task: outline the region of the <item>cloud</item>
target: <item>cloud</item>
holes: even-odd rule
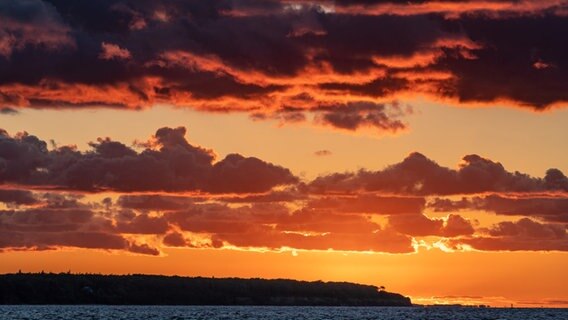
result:
[[[476,204],[476,208],[497,213],[503,215],[521,215],[533,217],[538,217],[551,222],[568,222],[568,198],[507,198],[495,195],[491,195],[484,198],[479,198],[475,200]]]
[[[410,237],[374,222],[370,216],[361,212],[368,209],[345,210],[338,206],[319,206],[303,205],[305,198],[283,198],[267,194],[265,199],[255,198],[251,195],[242,197],[240,201],[252,201],[238,203],[231,197],[189,197],[155,194],[121,194],[116,202],[109,198],[93,201],[91,197],[56,190],[48,193],[36,192],[21,193],[18,197],[27,196],[24,200],[17,200],[24,206],[8,210],[0,210],[0,250],[40,250],[73,247],[90,249],[119,250],[140,254],[159,255],[162,247],[209,248],[233,247],[248,248],[267,248],[273,250],[288,248],[311,250],[345,250],[402,253],[414,251]],[[385,212],[397,212],[394,199],[375,199],[374,204],[381,202],[390,206]],[[0,193],[11,202],[17,193]],[[113,148],[109,154],[116,156],[122,155]],[[301,207],[295,210],[289,206],[295,203]],[[27,198],[36,201],[31,204]],[[160,241],[160,246],[152,245]],[[422,199],[418,205],[423,205]]]
[[[17,248],[45,250],[46,249],[53,249],[57,247],[74,247],[92,249],[121,250],[128,248],[128,244],[126,240],[119,235],[97,232],[80,232],[48,233],[47,232],[32,234],[19,232],[5,231],[0,236],[0,249],[5,248],[9,248],[13,249]]]
[[[162,217],[151,217],[143,213],[139,214],[116,208],[108,212],[108,207],[90,203],[82,202],[82,197],[71,194],[61,193],[24,193],[19,190],[2,190],[1,196],[13,196],[16,191],[27,196],[23,199],[18,197],[19,204],[27,205],[25,207],[0,211],[0,250],[34,250],[57,249],[63,247],[110,250],[121,250],[135,253],[155,255],[159,254],[159,250],[144,243],[140,244],[127,235],[151,235],[164,234],[170,229],[167,223]]]
[[[278,185],[291,184],[298,182],[297,178],[293,176],[289,170],[263,161],[253,157],[246,158],[238,154],[229,154],[222,160],[214,164],[209,177],[207,191],[214,193],[247,193],[264,192],[269,190]]]
[[[283,190],[274,190],[268,193],[262,194],[255,194],[242,196],[240,195],[229,196],[219,197],[218,200],[229,203],[251,203],[290,202],[305,200],[309,197],[304,191],[303,188],[303,184],[299,184],[298,186],[289,187]]]
[[[135,191],[200,191],[214,193],[245,193],[266,192],[277,186],[296,183],[298,180],[288,169],[268,163],[256,158],[232,154],[215,163],[215,157],[211,151],[189,144],[185,138],[186,128],[160,128],[143,151],[139,152],[119,142],[106,138],[90,143],[92,150],[87,152],[81,152],[69,147],[63,147],[48,151],[47,143],[34,136],[25,133],[11,137],[4,132],[0,137],[0,182],[36,186],[54,187],[74,190],[93,191],[110,190],[130,192]]]
[[[547,197],[535,195],[525,195],[509,196],[509,197],[493,194],[493,195],[464,198],[458,201],[453,201],[449,199],[435,199],[427,205],[438,212],[462,210],[464,209],[475,210],[481,210],[495,213],[499,215],[508,215],[512,216],[517,215],[543,219],[549,222],[568,222],[568,198],[561,196],[557,196]]]
[[[121,195],[118,199],[117,203],[120,208],[142,210],[142,211],[151,210],[161,211],[170,210],[180,210],[189,207],[193,202],[192,198],[182,196],[164,195]]]
[[[358,195],[343,197],[337,196],[316,198],[308,202],[307,207],[317,209],[330,209],[336,212],[357,213],[365,213],[389,215],[420,213],[423,209],[425,204],[424,198],[416,197],[395,197],[371,195]]]
[[[25,190],[4,190],[0,189],[0,203],[3,203],[19,205],[32,205],[38,203],[39,201],[33,194],[32,192]]]
[[[69,47],[75,44],[70,34],[71,30],[64,24],[55,8],[48,3],[40,0],[5,0],[0,5],[0,57],[8,58],[27,47],[34,47],[52,51],[62,47]]]
[[[152,217],[144,213],[138,214],[130,211],[124,211],[117,215],[116,220],[116,232],[123,234],[165,234],[169,229],[168,221],[162,217]]]
[[[440,166],[434,161],[419,153],[415,152],[406,157],[402,162],[389,166],[382,170],[374,171],[363,169],[358,172],[336,173],[319,177],[309,183],[309,188],[314,192],[320,193],[333,192],[346,192],[358,190],[411,195],[435,195],[472,194],[486,192],[523,192],[546,191],[568,191],[568,181],[561,171],[554,169],[548,170],[544,178],[537,178],[518,172],[509,172],[501,164],[477,155],[468,155],[463,158],[458,170]]]
[[[339,214],[329,210],[320,210],[304,209],[292,212],[282,205],[268,204],[261,205],[256,204],[234,208],[223,205],[209,204],[194,206],[188,210],[167,213],[166,216],[169,221],[183,231],[197,234],[210,235],[211,243],[218,247],[225,245],[241,247],[257,247],[275,249],[280,249],[285,247],[310,250],[328,250],[326,249],[365,251],[390,252],[412,252],[411,238],[388,229],[383,229],[367,217],[359,215]]]
[[[566,104],[566,45],[555,36],[558,30],[566,30],[565,3],[559,0],[531,1],[454,1],[450,2],[350,1],[335,3],[328,1],[207,1],[134,1],[6,0],[0,7],[0,108],[68,108],[105,107],[137,110],[163,104],[214,112],[246,112],[257,118],[277,118],[284,122],[305,121],[306,115],[313,112],[317,123],[346,130],[357,130],[370,127],[380,132],[394,132],[406,128],[405,113],[394,113],[384,103],[418,95],[432,99],[473,105],[497,102],[539,110]]]
[[[184,247],[188,246],[188,242],[184,239],[183,235],[177,232],[171,232],[173,233],[168,233],[163,239],[163,244],[167,246],[174,247]]]
[[[337,103],[317,102],[308,95],[301,95],[292,97],[290,102],[301,101],[310,105],[302,107],[297,107],[287,106],[277,111],[270,114],[264,113],[253,113],[250,117],[254,120],[277,120],[280,126],[291,124],[303,123],[310,119],[312,124],[347,131],[357,131],[361,129],[370,129],[378,133],[394,133],[405,130],[408,126],[402,119],[412,113],[412,107],[408,106],[404,109],[399,106],[396,102],[387,104],[361,101],[357,101],[345,103]]]
[[[99,56],[100,58],[105,60],[120,59],[130,59],[131,57],[131,53],[126,49],[122,48],[117,45],[110,43],[103,42],[101,45],[102,51]]]
[[[396,119],[405,114],[396,106],[388,107],[384,105],[378,105],[371,103],[350,103],[344,106],[319,107],[316,112],[315,121],[327,125],[340,129],[354,131],[362,127],[368,127],[376,129],[382,132],[396,132],[405,129],[406,125],[401,121]]]
[[[472,235],[475,231],[473,226],[470,221],[458,215],[452,214],[448,216],[448,217],[442,230],[442,235],[446,237],[454,237],[462,235]]]
[[[167,220],[184,231],[209,234],[220,232],[241,232],[256,224],[274,223],[277,218],[287,215],[290,212],[282,205],[269,203],[263,205],[255,204],[248,206],[241,206],[237,208],[232,208],[224,204],[211,203],[207,204],[195,205],[185,210],[166,213]]]
[[[387,14],[402,15],[409,15],[435,13],[442,14],[450,19],[456,19],[465,16],[489,16],[493,18],[508,18],[512,16],[531,16],[545,13],[562,15],[562,9],[565,4],[562,0],[537,0],[519,1],[509,0],[467,1],[432,1],[414,0],[410,1],[400,0],[376,0],[372,1],[364,0],[348,0],[336,3],[338,12],[347,13],[365,12],[366,14],[379,15]]]
[[[4,108],[0,108],[0,115],[15,115],[19,113],[16,109],[8,107],[2,107]]]
[[[474,228],[472,221],[452,213],[446,218],[430,218],[423,214],[424,199],[399,197],[382,198],[362,196],[362,200],[331,199],[312,195],[310,201],[233,203],[224,201],[222,197],[213,199],[162,195],[122,195],[116,203],[106,199],[99,202],[90,202],[88,197],[58,192],[52,193],[32,193],[36,203],[20,208],[0,211],[0,249],[5,250],[40,250],[67,247],[126,251],[139,254],[158,255],[163,247],[197,248],[261,248],[275,250],[288,248],[310,250],[364,251],[398,253],[414,252],[413,239],[425,237],[436,237],[456,249],[468,245],[480,250],[565,250],[566,238],[566,226],[559,224],[543,224],[526,218],[516,222],[502,222],[489,228]],[[374,218],[375,213],[388,215],[384,225]]]
[[[150,245],[145,244],[141,244],[131,243],[128,248],[129,251],[135,253],[149,255],[158,256],[161,252],[155,248],[148,246]]]
[[[281,250],[285,249],[359,251],[398,253],[414,252],[418,242],[440,241],[455,249],[470,247],[480,250],[566,250],[566,211],[565,194],[568,189],[568,179],[559,169],[549,169],[543,177],[534,177],[518,172],[507,171],[501,163],[476,155],[466,155],[457,168],[443,167],[420,153],[412,153],[400,162],[375,171],[364,169],[354,172],[326,174],[311,181],[301,180],[288,169],[254,158],[232,153],[219,160],[213,151],[190,143],[186,137],[186,128],[159,128],[148,141],[136,141],[132,147],[107,137],[91,142],[86,152],[71,146],[49,147],[46,141],[25,132],[11,135],[0,129],[0,250],[36,250],[70,248],[112,250],[159,256],[165,247],[218,249],[225,248]],[[504,221],[489,228],[478,227],[474,217],[465,217],[453,212],[463,209],[485,210],[504,216],[520,215],[531,218],[514,222]],[[429,210],[452,213],[443,218],[430,216]]]
[[[123,250],[146,254],[154,254],[149,251],[145,251],[114,230],[110,221],[93,211],[79,208],[65,209],[50,209],[45,207],[36,209],[12,210],[0,210],[0,250],[7,250],[20,249],[35,250],[56,249],[62,247],[72,247],[92,249],[115,250]]]
[[[276,249],[287,247],[310,250],[325,250],[332,249],[346,251],[369,251],[395,253],[406,253],[415,252],[412,247],[410,238],[399,234],[386,231],[378,231],[374,233],[348,234],[337,234],[329,233],[318,235],[305,235],[294,233],[278,233],[266,228],[259,227],[243,234],[226,233],[222,234],[216,234],[214,237],[215,240],[241,247],[256,247]]]
[[[553,224],[543,224],[527,218],[524,218],[515,222],[501,222],[486,230],[486,235],[452,240],[450,242],[453,246],[467,245],[479,250],[494,251],[568,251],[568,236],[566,232],[566,226]]]
[[[467,235],[472,235],[475,231],[470,221],[469,221],[458,215],[450,215],[445,222],[443,219],[433,219],[421,214],[414,214],[410,215],[391,215],[389,218],[389,226],[401,233],[413,236],[430,236],[453,237]]]
[[[333,154],[332,151],[325,149],[321,149],[323,150],[318,150],[314,152],[314,155],[320,157],[331,156]]]
[[[471,49],[474,59],[456,53],[445,55],[440,61],[448,66],[456,77],[455,87],[451,90],[462,102],[489,102],[499,100],[513,100],[537,109],[543,109],[558,102],[566,102],[566,96],[560,89],[568,86],[568,81],[564,75],[568,67],[566,59],[568,52],[568,45],[556,40],[555,31],[568,27],[568,19],[564,17],[546,15],[540,18],[532,17],[522,17],[510,19],[477,19],[461,18],[459,24],[470,39],[483,44],[482,48]],[[542,66],[549,66],[545,68],[535,67],[535,64]],[[493,76],[487,77],[487,72],[491,72]]]

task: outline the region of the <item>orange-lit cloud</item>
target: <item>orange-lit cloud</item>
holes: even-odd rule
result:
[[[5,250],[40,250],[70,247],[126,251],[137,254],[160,255],[164,247],[207,248],[236,248],[246,250],[280,250],[287,249],[411,253],[421,248],[442,247],[446,250],[566,250],[566,206],[568,178],[558,169],[549,169],[543,178],[507,171],[500,163],[475,155],[465,156],[457,169],[444,167],[418,153],[412,153],[401,162],[376,171],[365,169],[355,172],[326,174],[311,181],[301,180],[286,168],[255,158],[231,154],[217,161],[214,151],[187,142],[185,128],[160,128],[146,143],[138,141],[134,148],[106,137],[90,143],[91,151],[83,152],[71,146],[49,147],[45,141],[27,133],[11,135],[2,130],[0,136],[0,249]],[[495,226],[482,226],[471,216],[460,215],[459,211],[467,209],[497,215]],[[450,213],[446,216],[429,216],[429,211]],[[517,221],[510,221],[512,215],[524,217]]]
[[[564,195],[560,195],[556,197],[546,197],[528,194],[517,197],[509,197],[506,195],[493,194],[480,197],[464,198],[456,201],[438,198],[429,203],[429,207],[439,212],[450,211],[457,211],[465,209],[481,210],[486,211],[493,212],[500,215],[519,216],[530,216],[552,222],[568,222],[568,198]]]
[[[337,3],[326,1],[218,1],[205,3],[166,1],[158,3],[146,0],[133,3],[121,0],[77,6],[66,0],[30,0],[30,6],[18,4],[0,6],[0,107],[15,110],[19,108],[63,108],[104,107],[138,109],[165,104],[217,112],[248,112],[256,119],[276,119],[283,123],[310,120],[315,124],[352,131],[371,128],[377,132],[395,132],[406,127],[405,114],[397,114],[390,102],[417,95],[433,99],[445,99],[456,104],[474,105],[505,101],[509,105],[540,110],[566,104],[567,46],[557,39],[558,30],[566,30],[567,18],[557,13],[566,7],[566,1],[430,1],[426,2],[390,1],[348,1]],[[380,112],[360,109],[363,104]]]
[[[485,234],[477,236],[451,240],[450,243],[455,246],[461,246],[466,245],[478,250],[483,250],[518,251],[522,250],[527,251],[568,251],[568,237],[566,225],[546,224],[540,223],[527,218],[522,219],[514,222],[508,221],[502,222],[488,229],[484,230]]]
[[[358,12],[366,12],[366,14],[385,15],[383,14],[411,15],[437,13],[443,14],[449,18],[458,18],[464,14],[483,14],[495,17],[507,17],[513,15],[535,15],[547,12],[562,14],[562,8],[567,5],[565,0],[528,0],[518,1],[496,0],[454,1],[386,1],[382,0],[370,1],[356,1],[344,1],[335,6],[336,12],[347,13],[354,14]]]
[[[117,45],[110,43],[103,42],[101,46],[102,50],[102,51],[99,56],[102,59],[108,60],[117,59],[130,59],[131,57],[131,53],[126,49],[121,48]]]

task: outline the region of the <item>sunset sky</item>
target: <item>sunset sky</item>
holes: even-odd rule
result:
[[[27,271],[172,274],[194,276],[283,278],[354,282],[377,285],[410,296],[415,303],[453,303],[559,307],[568,305],[568,107],[568,1],[564,0],[341,0],[0,0],[0,273]]]

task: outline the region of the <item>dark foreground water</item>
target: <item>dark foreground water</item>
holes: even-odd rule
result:
[[[355,319],[394,320],[530,320],[549,319],[568,320],[568,309],[485,309],[452,307],[444,308],[422,308],[418,307],[406,308],[380,307],[259,307],[233,306],[229,307],[215,306],[62,306],[0,306],[0,319],[36,320],[54,320],[58,319],[81,320],[171,320],[225,320],[240,319],[255,320],[259,319],[280,320],[288,319],[301,320]]]

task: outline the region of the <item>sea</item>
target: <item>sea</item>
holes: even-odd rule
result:
[[[458,307],[296,307],[226,306],[94,306],[90,305],[72,306],[50,305],[23,305],[11,306],[0,306],[0,319],[13,320],[161,320],[256,320],[264,319],[271,320],[368,320],[532,320],[547,319],[568,320],[568,309],[524,308],[480,308]]]

